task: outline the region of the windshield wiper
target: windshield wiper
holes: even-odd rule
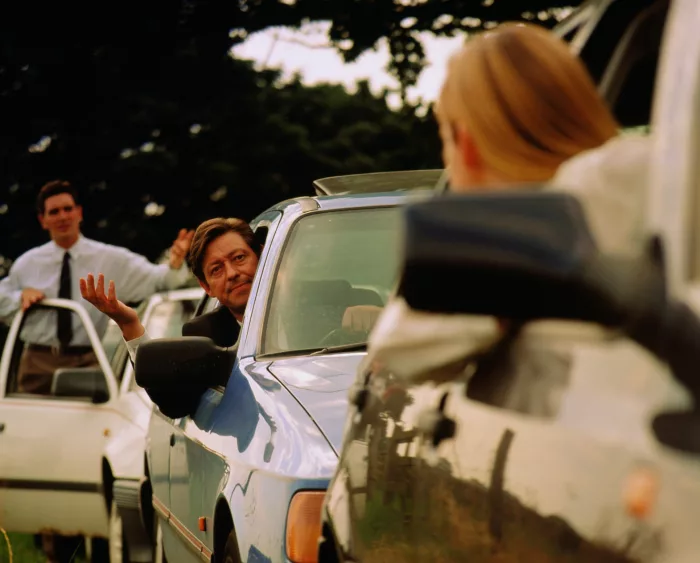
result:
[[[258,357],[262,359],[271,359],[292,356],[313,356],[359,350],[365,350],[367,346],[367,342],[359,342],[361,343],[356,343],[320,348],[297,349],[274,352],[259,355]]]
[[[319,355],[337,353],[353,351],[360,350],[366,350],[367,346],[367,342],[362,342],[356,343],[334,346],[330,346],[325,348],[320,349],[309,354],[309,356],[315,356]]]

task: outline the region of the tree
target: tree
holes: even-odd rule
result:
[[[557,9],[580,1],[530,0],[525,3],[500,0],[240,0],[233,2],[210,0],[124,0],[118,3],[6,3],[0,10],[0,157],[0,257],[12,257],[46,239],[36,226],[33,205],[38,186],[50,179],[63,176],[85,190],[86,234],[133,248],[153,258],[168,244],[179,227],[216,214],[250,216],[278,199],[309,192],[311,180],[324,175],[440,165],[437,138],[432,117],[419,118],[408,104],[398,113],[388,109],[384,99],[372,96],[365,84],[353,96],[335,86],[303,87],[298,79],[281,88],[276,73],[256,73],[249,63],[232,60],[229,49],[252,32],[276,25],[298,26],[308,21],[331,21],[330,38],[348,62],[387,37],[392,55],[390,69],[405,87],[414,83],[425,60],[418,33],[450,34],[484,28],[503,20],[536,18],[551,26]]]
[[[581,0],[324,0],[241,0],[238,5],[242,14],[230,15],[231,21],[242,20],[241,27],[250,33],[275,25],[298,26],[307,21],[331,21],[329,38],[342,54],[346,62],[353,61],[383,38],[387,38],[391,57],[388,69],[399,81],[405,94],[406,88],[415,84],[425,62],[425,56],[419,33],[424,32],[446,36],[488,29],[503,21],[534,21],[551,28],[565,12],[581,4]],[[201,6],[202,13],[213,7],[208,4]]]
[[[215,215],[235,215],[249,219],[269,205],[294,195],[310,194],[312,179],[328,175],[439,165],[438,138],[432,118],[418,118],[411,107],[394,113],[362,83],[354,95],[337,86],[304,87],[298,79],[281,86],[277,72],[254,72],[251,63],[232,59],[228,53],[231,42],[225,24],[204,17],[207,7],[224,3],[196,3],[198,10],[172,9],[169,2],[146,3],[137,19],[128,0],[107,13],[89,12],[82,14],[95,25],[79,25],[58,8],[37,23],[30,11],[1,19],[0,112],[3,121],[1,157],[6,166],[0,171],[1,255],[13,257],[46,239],[37,227],[33,206],[36,193],[43,182],[56,177],[68,178],[83,191],[86,235],[127,246],[154,258],[169,244],[179,227],[190,226]]]

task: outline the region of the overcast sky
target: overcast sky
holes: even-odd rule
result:
[[[254,60],[261,67],[282,69],[284,78],[290,78],[295,72],[299,72],[305,84],[314,84],[319,82],[342,83],[351,90],[357,80],[368,79],[373,92],[379,94],[384,87],[397,88],[399,84],[384,70],[389,60],[388,46],[384,38],[378,42],[375,49],[367,51],[353,63],[345,64],[335,48],[329,46],[328,35],[329,22],[305,25],[299,30],[284,28],[270,28],[252,35],[232,50],[237,58]],[[415,102],[420,98],[431,102],[436,98],[443,79],[445,66],[450,54],[463,42],[465,37],[437,38],[427,33],[421,35],[428,64],[421,74],[417,86],[409,90],[409,100]],[[395,107],[399,104],[399,98],[397,93],[388,100]]]

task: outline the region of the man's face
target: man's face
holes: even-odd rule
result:
[[[60,243],[72,244],[78,237],[80,233],[80,224],[82,221],[82,207],[77,205],[74,200],[72,195],[66,193],[62,193],[47,198],[44,205],[44,213],[39,216],[39,220],[43,228],[48,231],[51,237],[55,242]]]
[[[258,257],[238,233],[229,232],[213,240],[206,249],[203,262],[204,283],[200,279],[200,284],[209,296],[218,299],[220,303],[228,308],[237,316],[242,316],[248,301],[252,283],[258,264]]]

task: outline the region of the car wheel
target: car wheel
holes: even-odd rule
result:
[[[225,545],[223,563],[240,563],[240,557],[237,544],[237,540],[235,536],[233,529],[229,534]]]
[[[157,514],[154,515],[153,552],[153,563],[167,563],[167,560],[165,556],[163,545],[163,535],[160,520]]]
[[[91,538],[91,550],[90,563],[110,563],[109,542],[102,538]]]
[[[123,522],[116,503],[112,501],[109,522],[109,563],[130,563]]]

